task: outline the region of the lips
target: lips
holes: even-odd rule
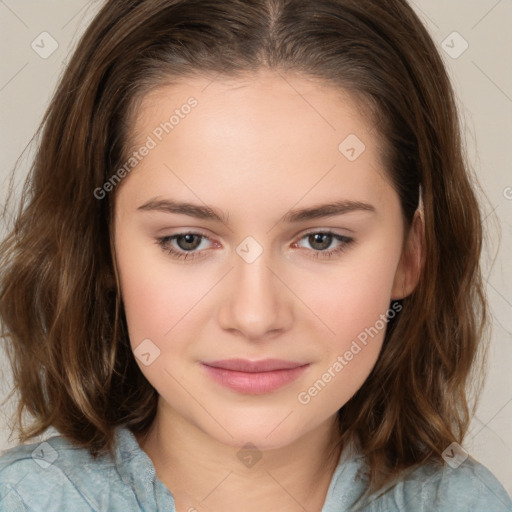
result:
[[[228,360],[222,360],[210,362],[204,362],[205,365],[216,368],[241,372],[252,373],[266,372],[278,370],[282,370],[300,367],[304,365],[305,363],[294,362],[285,360],[275,359],[267,359],[259,361],[253,361],[241,359],[230,359]]]
[[[277,359],[269,359],[258,361],[253,361],[241,359],[230,359],[202,363],[202,367],[210,378],[221,385],[239,393],[255,395],[268,393],[275,391],[298,378],[310,364]]]

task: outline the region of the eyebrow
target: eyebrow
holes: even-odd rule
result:
[[[359,201],[342,200],[300,209],[291,210],[284,215],[279,222],[287,222],[291,223],[320,218],[336,216],[356,211],[361,211],[376,212],[375,207],[371,204]],[[166,213],[181,214],[205,220],[211,220],[227,224],[227,216],[214,208],[209,206],[203,206],[186,202],[179,202],[167,199],[160,199],[154,198],[138,207],[138,210],[145,211],[160,211]]]

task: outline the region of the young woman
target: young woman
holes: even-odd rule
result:
[[[19,399],[18,425],[23,443],[53,427],[60,434],[41,443],[23,444],[0,456],[0,509],[8,511],[299,511],[396,510],[511,511],[512,502],[494,476],[460,447],[469,424],[472,400],[468,394],[486,321],[486,309],[479,264],[482,230],[478,207],[462,152],[452,89],[434,43],[405,0],[216,0],[109,0],[94,19],[73,55],[43,122],[42,137],[18,218],[2,248],[0,314]],[[22,422],[24,412],[31,414],[31,424]]]

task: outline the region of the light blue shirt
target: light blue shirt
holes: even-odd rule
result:
[[[95,461],[85,449],[76,448],[60,436],[52,437],[45,442],[19,446],[6,451],[0,457],[0,512],[106,512],[155,511],[176,512],[172,494],[158,478],[152,463],[130,431],[119,427],[116,432],[116,450],[114,459],[104,455]],[[447,465],[443,468],[421,467],[361,510],[368,512],[418,511],[469,512],[512,512],[512,502],[500,482],[482,465],[469,456],[459,467],[453,468]],[[353,451],[343,453],[331,480],[322,512],[337,512],[348,511],[351,504],[362,493],[365,484],[357,472],[364,467],[362,456]],[[192,502],[189,509],[194,510]]]

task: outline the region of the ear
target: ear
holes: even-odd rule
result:
[[[408,233],[394,279],[391,300],[397,300],[402,299],[412,293],[418,284],[424,264],[425,241],[424,236],[424,221],[422,209],[418,209],[415,213]]]

